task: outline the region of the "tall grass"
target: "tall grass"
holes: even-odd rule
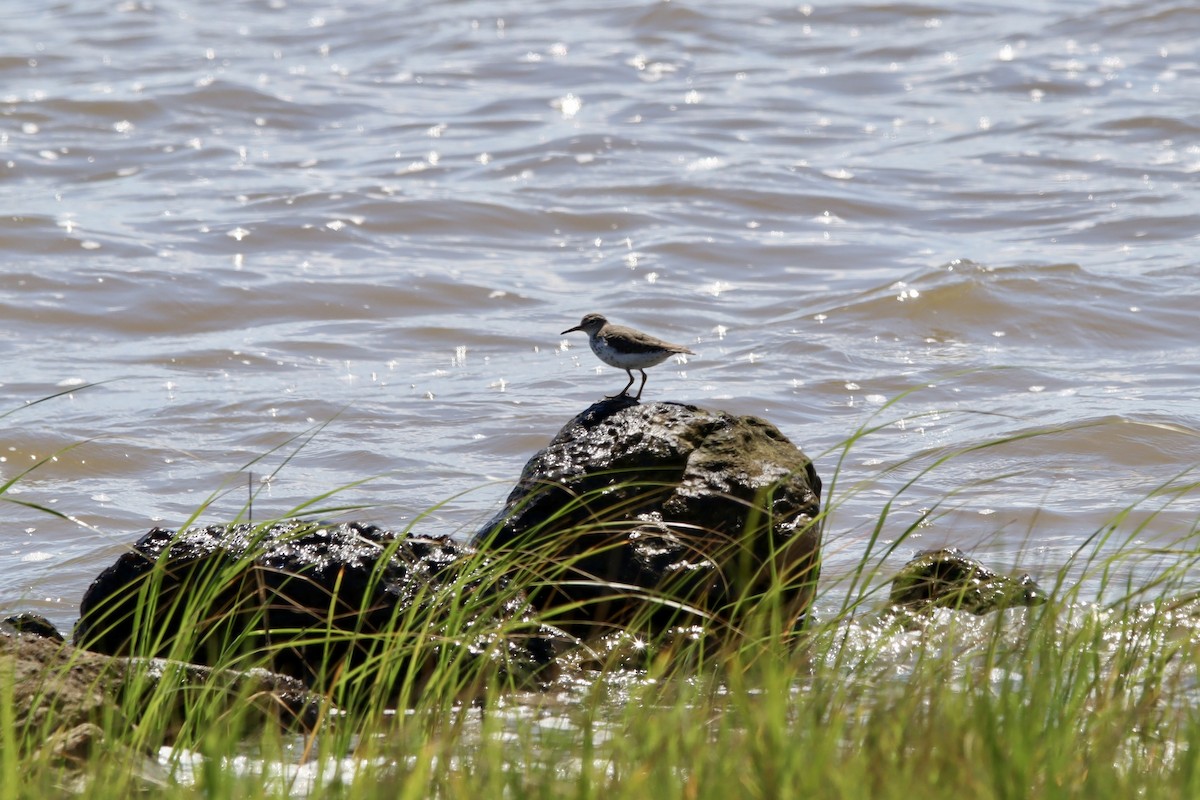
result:
[[[635,669],[570,669],[545,691],[527,691],[505,670],[505,637],[532,635],[531,623],[518,618],[497,627],[498,610],[517,598],[517,583],[478,590],[496,570],[550,581],[577,573],[569,559],[547,574],[557,552],[533,547],[500,555],[482,552],[442,584],[396,611],[386,634],[333,633],[335,617],[369,608],[341,609],[331,598],[326,626],[282,632],[329,644],[327,675],[315,688],[328,701],[315,727],[263,724],[264,695],[254,686],[158,679],[149,668],[135,667],[122,681],[123,699],[97,720],[108,736],[100,754],[68,769],[42,746],[54,722],[29,725],[13,715],[13,676],[0,671],[0,799],[58,796],[81,784],[90,798],[127,797],[148,787],[166,797],[575,798],[876,798],[1189,797],[1200,796],[1200,603],[1195,590],[1200,520],[1165,547],[1134,545],[1154,513],[1131,525],[1134,509],[1153,511],[1196,498],[1200,485],[1189,471],[1149,491],[1137,505],[1115,511],[1053,578],[1051,603],[979,616],[939,608],[919,630],[901,630],[875,614],[889,577],[879,566],[913,530],[889,531],[891,503],[885,503],[855,568],[821,582],[816,606],[828,610],[797,637],[788,625],[787,576],[737,602],[737,636],[722,631],[722,648],[680,636]],[[184,653],[206,634],[211,595],[237,577],[237,565],[215,568],[200,591],[177,597],[180,626],[138,646]],[[271,652],[229,636],[223,662],[238,669],[265,662]],[[952,466],[955,452],[938,453],[896,492],[893,503],[931,470]],[[851,491],[839,487],[840,466],[830,483],[825,514],[835,513]],[[712,623],[713,611],[679,606],[679,621]],[[162,586],[149,579],[141,588],[146,609]],[[352,644],[366,657],[353,663],[335,655]],[[838,464],[872,427],[867,425],[844,445]],[[604,665],[604,653],[590,653],[579,663]],[[551,617],[566,618],[580,609],[560,606]],[[145,765],[162,761],[165,778]]]

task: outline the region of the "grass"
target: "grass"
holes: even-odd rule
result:
[[[488,658],[468,665],[462,647],[489,641],[478,622],[511,596],[467,591],[486,562],[468,565],[460,579],[398,612],[395,635],[371,640],[367,663],[332,674],[321,690],[341,706],[361,709],[352,715],[327,714],[313,730],[262,724],[262,695],[252,687],[161,681],[137,670],[123,683],[124,699],[97,718],[106,740],[97,753],[68,769],[43,744],[55,721],[27,725],[14,712],[14,676],[0,672],[0,800],[65,796],[83,786],[89,798],[124,798],[143,790],[170,799],[314,796],[337,798],[720,798],[994,798],[1190,798],[1200,795],[1200,601],[1192,586],[1198,571],[1197,522],[1167,547],[1134,546],[1160,509],[1196,498],[1199,486],[1190,472],[1162,484],[1095,532],[1059,572],[1044,606],[980,616],[938,609],[918,631],[890,627],[871,614],[888,579],[878,566],[914,529],[884,542],[892,502],[885,505],[855,569],[820,584],[816,615],[798,642],[780,634],[783,602],[769,592],[746,604],[741,636],[733,646],[650,658],[644,669],[570,673],[546,692],[520,692]],[[181,598],[184,635],[200,635],[205,598]],[[386,711],[391,697],[367,677],[366,665],[392,675],[405,711]],[[953,453],[942,453],[897,492],[896,500],[928,471],[953,462]],[[265,652],[231,648],[230,661],[243,668]],[[836,510],[847,493],[831,480],[826,508]],[[513,554],[507,570],[530,569],[529,554]],[[230,577],[216,569],[209,585],[217,588]],[[426,599],[440,613],[420,617]]]

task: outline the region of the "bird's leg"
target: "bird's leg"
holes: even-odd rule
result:
[[[629,376],[629,381],[618,394],[606,396],[606,399],[615,399],[622,396],[626,396],[628,390],[632,385],[634,381],[634,377],[631,370],[627,369],[626,371]],[[640,391],[639,396],[640,398]]]
[[[644,369],[640,369],[642,377],[642,381],[639,387],[639,390],[637,394],[634,399],[639,401],[647,379],[647,375]],[[630,373],[631,379],[631,386],[632,384],[632,373]]]

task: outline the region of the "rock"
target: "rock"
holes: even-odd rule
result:
[[[920,551],[901,570],[893,580],[890,599],[893,611],[913,615],[935,608],[949,608],[979,615],[1016,606],[1034,606],[1046,603],[1049,598],[1027,573],[1014,578],[998,574],[956,548]]]
[[[99,751],[106,739],[103,729],[95,723],[85,722],[70,728],[57,730],[48,738],[42,749],[56,762],[69,764],[73,766],[80,766]]]
[[[574,418],[526,465],[503,510],[474,536],[479,548],[524,552],[541,585],[530,591],[530,600],[570,632],[588,636],[617,628],[661,632],[702,622],[742,623],[747,610],[761,602],[779,602],[787,628],[800,624],[812,599],[819,570],[819,506],[821,483],[810,460],[774,426],[756,417],[740,417],[677,403],[639,404],[624,396],[595,404]]]
[[[178,533],[154,528],[94,581],[83,598],[74,640],[80,645],[106,654],[164,656],[199,664],[235,667],[261,664],[323,692],[333,685],[336,676],[355,675],[358,694],[338,696],[339,704],[376,703],[417,687],[440,664],[452,661],[464,670],[528,686],[546,676],[554,661],[555,633],[534,623],[525,598],[469,547],[446,538],[408,537],[360,523],[326,524],[293,520],[261,526],[241,524],[194,527]]]
[[[0,624],[11,632],[39,636],[62,642],[64,638],[54,625],[44,616],[29,612],[21,612],[4,619]]]
[[[588,646],[575,649],[565,656],[580,670],[605,673],[620,670],[644,671],[652,669],[659,673],[669,670],[676,673],[694,672],[719,651],[719,643],[714,642],[709,629],[699,625],[673,627],[657,632],[653,640],[633,632],[622,630],[605,633],[589,641]]]
[[[11,679],[15,724],[18,731],[35,731],[47,735],[97,721],[108,711],[112,716],[110,722],[119,727],[130,727],[131,723],[119,708],[110,708],[123,680],[124,664],[114,664],[112,659],[96,654],[79,651],[63,642],[40,636],[14,633],[8,628],[0,629],[0,673],[6,682]],[[17,741],[23,742],[26,737],[18,737]]]
[[[46,763],[58,768],[58,783],[64,795],[78,797],[103,795],[106,789],[96,786],[95,769],[89,769],[89,765],[100,760],[122,764],[130,778],[136,796],[152,793],[160,797],[167,790],[176,786],[169,771],[159,764],[156,753],[139,750],[107,734],[100,724],[85,722],[68,729],[59,729],[50,734],[31,760],[35,763]]]
[[[127,738],[138,723],[142,701],[155,692],[167,692],[174,700],[173,707],[157,701],[154,706],[181,717],[186,703],[194,702],[201,687],[229,709],[236,706],[247,721],[261,723],[270,720],[311,730],[319,719],[320,699],[308,693],[299,681],[260,670],[247,673],[220,671],[162,660],[116,658],[76,648],[67,643],[42,636],[14,633],[10,627],[0,627],[0,676],[9,681],[16,741],[23,747],[35,747],[56,761],[75,768],[92,755],[122,748],[120,741]],[[213,709],[223,714],[220,704]]]

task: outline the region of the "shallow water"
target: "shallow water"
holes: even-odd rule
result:
[[[1197,232],[1200,221],[1200,12],[1180,0],[1087,4],[1048,0],[1014,10],[1000,3],[674,3],[408,4],[282,0],[210,8],[194,1],[70,0],[8,14],[0,36],[0,380],[0,476],[14,483],[0,504],[0,610],[38,610],[68,628],[89,580],[150,525],[227,519],[242,507],[252,471],[256,519],[279,514],[336,487],[349,487],[318,506],[366,505],[353,515],[391,526],[467,534],[494,511],[527,457],[575,413],[625,380],[593,359],[581,335],[557,335],[592,310],[690,346],[698,355],[653,369],[645,395],[767,417],[815,458],[828,486],[844,442],[863,426],[881,428],[855,441],[833,487],[825,570],[836,607],[837,579],[859,560],[884,503],[949,450],[1005,441],[947,460],[894,500],[883,539],[920,525],[891,558],[900,563],[918,548],[956,544],[994,565],[1046,575],[1129,504],[1140,504],[1109,544],[1174,542],[1196,529],[1200,499],[1196,489],[1146,500],[1159,488],[1195,483],[1200,443]]]

